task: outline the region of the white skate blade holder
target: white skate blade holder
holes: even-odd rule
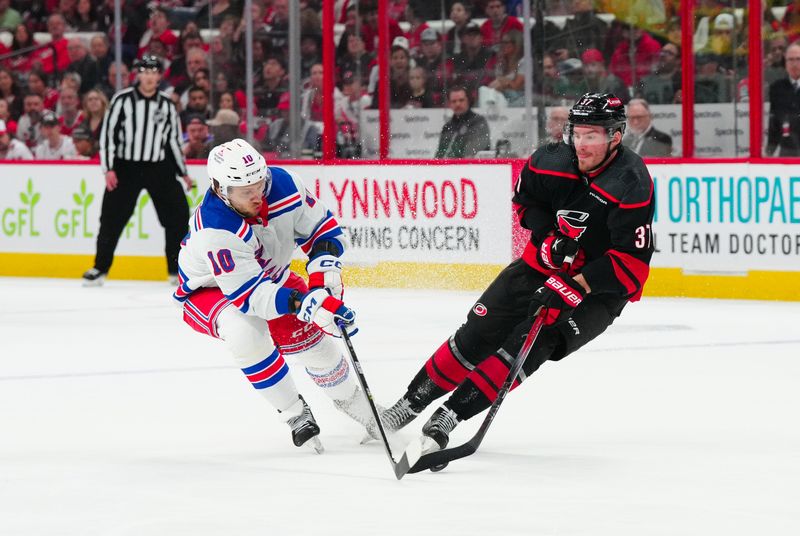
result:
[[[325,450],[320,440],[316,435],[305,442],[303,445],[314,450],[318,454],[323,454]]]

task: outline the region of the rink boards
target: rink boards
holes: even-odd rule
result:
[[[321,198],[341,224],[349,241],[346,282],[355,286],[480,289],[520,251],[527,237],[513,222],[510,200],[513,181],[524,161],[446,164],[408,161],[394,165],[369,163],[326,165],[295,163],[285,166],[300,175],[309,191]],[[646,291],[648,295],[800,300],[800,176],[793,176],[792,165],[699,162],[649,166],[655,183],[657,211],[653,227],[657,250]],[[78,278],[92,264],[104,182],[97,164],[36,164],[1,164],[0,217],[0,275]],[[166,268],[163,256],[163,235],[148,195],[143,192],[121,240],[110,276],[119,279],[164,279]],[[190,173],[200,186],[186,195],[192,209],[199,203],[208,184],[204,165],[190,165]],[[294,268],[303,270],[299,257]]]

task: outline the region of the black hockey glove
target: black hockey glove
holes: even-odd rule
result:
[[[582,301],[585,297],[586,293],[582,286],[565,272],[559,272],[550,276],[541,288],[536,290],[528,312],[533,315],[543,306],[545,310],[545,325],[553,325],[566,321],[570,318],[574,310]]]
[[[578,254],[580,248],[577,241],[555,231],[547,236],[540,245],[537,252],[537,262],[546,270],[568,270],[570,265]]]

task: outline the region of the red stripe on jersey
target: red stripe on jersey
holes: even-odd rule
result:
[[[529,162],[528,166],[529,170],[538,173],[552,175],[575,180],[579,179],[578,175],[569,173],[552,170],[547,170],[538,168],[534,168],[530,162]]]
[[[239,238],[243,238],[247,233],[249,229],[249,224],[245,221],[243,221],[238,232],[237,231],[237,235]]]
[[[492,403],[497,398],[497,390],[503,385],[510,370],[508,365],[496,355],[492,355],[479,364],[475,371],[469,374],[469,378],[483,393]],[[513,387],[516,387],[517,381],[515,380]]]
[[[451,391],[455,389],[457,385],[437,372],[434,365],[432,358],[426,362],[425,367],[426,372],[430,379],[439,387],[447,391]]]
[[[303,244],[301,248],[305,253],[309,252],[314,242],[318,237],[327,232],[333,229],[338,226],[337,221],[331,217]]]
[[[278,359],[264,370],[260,372],[246,376],[251,383],[256,383],[264,380],[269,378],[279,371],[285,364],[284,358],[280,355],[279,355]]]
[[[523,220],[524,216],[525,213],[528,207],[515,203],[511,203],[514,211],[517,216],[518,222],[521,224]]]
[[[301,197],[299,193],[280,201],[273,205],[269,205],[269,212],[274,212],[288,205],[298,201]]]
[[[602,194],[605,197],[611,201],[615,203],[620,203],[620,200],[613,196],[609,193],[595,184],[596,183],[591,183],[590,187],[595,190]]]
[[[449,340],[446,340],[435,352],[431,358],[440,372],[457,384],[460,384],[470,371],[462,365],[452,352],[450,347]]]
[[[620,203],[619,207],[625,209],[629,209],[640,208],[648,205],[651,203],[653,195],[654,184],[651,178],[650,185],[650,191],[647,200],[639,203],[633,203],[629,204],[625,203]]]
[[[637,301],[641,298],[642,289],[649,276],[649,265],[629,254],[615,250],[609,250],[607,253],[611,259],[617,277],[626,289],[630,291],[629,294],[634,294],[629,301]],[[630,282],[630,276],[622,270],[621,266],[623,266],[636,278],[635,282]],[[625,284],[627,280],[630,284]],[[622,265],[618,267],[617,263]]]

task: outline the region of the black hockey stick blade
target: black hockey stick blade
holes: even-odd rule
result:
[[[418,442],[412,442],[403,454],[397,463],[396,472],[403,470],[407,473],[415,473],[444,466],[455,460],[466,457],[475,453],[483,440],[502,403],[523,366],[539,334],[544,323],[545,314],[544,309],[540,308],[522,346],[495,400],[490,407],[486,417],[473,437],[463,444],[454,447],[423,454],[419,450]],[[403,477],[398,475],[398,479]]]
[[[399,472],[399,465],[395,460],[392,453],[383,424],[377,411],[371,391],[367,383],[363,370],[355,352],[352,342],[342,322],[340,320],[337,325],[349,354],[358,380],[367,399],[370,408],[381,436],[384,448],[396,477],[399,480],[406,474],[407,470]]]

